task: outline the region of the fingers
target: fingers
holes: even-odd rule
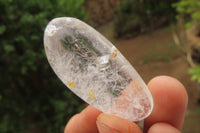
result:
[[[96,124],[97,117],[101,112],[95,108],[89,105],[88,107],[84,109],[81,113],[74,116],[70,119],[65,129],[65,133],[98,133],[98,130]]]
[[[138,125],[127,120],[114,116],[102,113],[93,107],[92,106],[88,106],[87,108],[83,110],[80,114],[78,114],[71,118],[67,125],[65,129],[65,133],[142,133],[142,132]],[[98,130],[97,128],[98,125]],[[97,117],[98,115],[98,119]]]
[[[166,123],[157,123],[152,126],[150,128],[148,132],[149,133],[180,133],[180,131],[171,125]]]
[[[161,132],[164,133],[179,133],[179,129],[181,129],[183,123],[185,111],[187,105],[188,97],[184,87],[180,82],[175,79],[165,76],[160,76],[162,77],[157,77],[151,80],[148,85],[154,99],[154,107],[153,111],[149,117],[145,120],[144,125],[144,132],[153,133]],[[138,133],[142,133],[138,125],[127,120],[118,117],[105,114],[98,115],[102,113],[90,105],[79,114],[75,115],[68,123],[65,129],[65,133],[98,133],[98,129],[100,133],[119,133],[117,132],[124,133],[132,133],[130,132]],[[97,127],[96,125],[97,122]]]
[[[184,87],[180,82],[173,78],[165,76],[161,76],[153,79],[149,82],[148,86],[152,94],[154,101],[154,108],[150,116],[145,120],[144,124],[144,130],[146,133],[148,129],[154,124],[160,122],[165,122],[170,124],[176,128],[180,130],[183,124],[185,112],[187,106],[188,98],[187,93]]]
[[[97,119],[97,125],[99,132],[100,133],[142,133],[141,129],[139,127],[136,123],[132,123],[132,122],[118,117],[102,113],[102,114],[99,115]]]

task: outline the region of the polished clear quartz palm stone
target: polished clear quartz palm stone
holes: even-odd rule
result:
[[[44,45],[47,57],[50,64],[54,71],[63,83],[73,92],[81,98],[87,103],[92,105],[103,112],[117,116],[127,119],[131,121],[137,121],[141,120],[145,118],[152,112],[153,104],[153,100],[151,95],[147,87],[144,82],[139,75],[131,65],[124,57],[117,48],[98,32],[90,26],[83,22],[75,18],[67,17],[63,17],[59,18],[56,18],[49,22],[45,30],[44,37]]]

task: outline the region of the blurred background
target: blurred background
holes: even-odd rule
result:
[[[45,54],[43,44],[43,35],[45,27],[50,20],[56,17],[67,16],[75,17],[80,19],[91,25],[109,39],[124,55],[131,63],[147,83],[153,77],[159,75],[167,75],[175,77],[185,85],[189,96],[189,102],[184,125],[182,133],[200,133],[200,64],[200,0],[0,0],[0,95],[0,132],[3,133],[24,133],[54,133],[63,132],[66,123],[74,114],[80,112],[86,105],[84,102],[69,91],[66,86],[61,83],[48,64]]]

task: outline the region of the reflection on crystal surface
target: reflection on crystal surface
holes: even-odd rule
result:
[[[151,112],[153,107],[153,100],[151,95],[148,89],[143,81],[134,69],[130,64],[116,48],[105,38],[99,33],[91,27],[83,22],[77,19],[68,17],[63,17],[54,19],[48,24],[45,30],[44,40],[44,44],[47,57],[50,64],[53,69],[57,75],[68,88],[85,101],[90,104],[102,111],[106,113],[115,115],[132,121],[136,121],[141,120],[148,116]]]

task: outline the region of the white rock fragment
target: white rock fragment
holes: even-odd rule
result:
[[[85,23],[75,18],[65,17],[53,19],[48,25],[45,30],[44,39],[44,44],[47,57],[50,64],[56,74],[69,89],[81,98],[86,102],[92,105],[103,112],[121,117],[127,119],[131,121],[137,121],[141,120],[145,118],[152,112],[153,104],[153,100],[151,95],[147,87],[143,81],[135,70],[114,45],[112,44],[104,37],[101,34]]]

